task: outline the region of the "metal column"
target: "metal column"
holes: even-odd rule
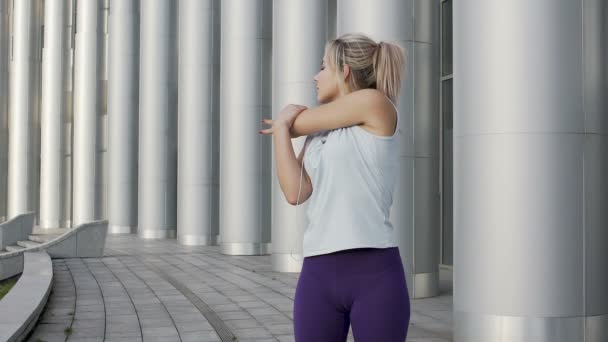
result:
[[[319,70],[324,51],[324,47],[328,37],[328,3],[324,0],[307,0],[283,1],[274,1],[273,54],[273,103],[272,114],[277,115],[282,108],[290,103],[301,104],[311,107],[318,105],[313,77]],[[276,162],[272,157],[272,266],[274,271],[283,272],[300,272],[303,260],[302,253],[302,245],[303,233],[308,223],[306,216],[308,202],[295,207],[287,202],[280,188],[276,174]],[[297,156],[301,151],[306,137],[300,137],[292,141]],[[295,216],[297,208],[297,223]]]
[[[399,115],[399,128],[403,133],[401,151],[401,173],[394,193],[391,217],[405,270],[411,298],[421,298],[439,295],[439,164],[438,160],[439,144],[439,40],[439,10],[438,1],[396,0],[338,0],[338,14],[337,33],[361,32],[368,35],[374,40],[393,41],[403,46],[407,52],[406,68],[398,101]]]
[[[73,225],[77,225],[95,220],[100,218],[99,201],[99,185],[101,174],[98,161],[98,108],[99,64],[102,59],[100,55],[99,43],[101,26],[100,11],[102,0],[77,0],[77,22],[75,39],[76,43],[74,73],[74,111],[73,154]]]
[[[9,2],[5,0],[0,0],[0,222],[6,221],[7,213],[7,182],[8,154],[8,75],[8,70],[10,54],[9,35],[10,28],[9,25]]]
[[[127,233],[135,233],[137,226],[137,184],[138,162],[138,103],[139,51],[138,47],[139,37],[139,0],[114,0],[110,3],[109,28],[108,76],[108,157],[109,161],[108,170],[108,208],[109,232],[114,234]]]
[[[40,2],[36,0],[21,0],[13,2],[13,20],[12,58],[10,66],[9,131],[8,182],[8,189],[7,218],[9,219],[23,213],[37,211],[38,203],[38,171],[39,135],[37,130],[39,117],[39,84],[40,42]]]
[[[221,4],[221,27],[222,31],[221,52],[221,84],[220,105],[221,117],[220,124],[221,138],[220,169],[221,176],[220,191],[220,215],[221,253],[231,255],[247,255],[268,254],[270,250],[271,205],[270,201],[271,179],[271,139],[259,135],[258,131],[262,128],[261,119],[271,114],[271,66],[272,2],[268,0],[223,0]]]
[[[606,65],[608,3],[602,0],[541,0],[532,2],[524,0],[502,1],[460,0],[454,2],[454,200],[454,335],[457,342],[505,341],[524,342],[608,341],[608,248],[608,180],[608,119]]]
[[[177,235],[180,243],[186,245],[213,245],[217,243],[217,198],[215,190],[214,179],[218,165],[213,163],[216,146],[213,129],[219,111],[219,27],[219,2],[214,0],[181,0],[179,11],[179,93],[178,156],[178,200]]]
[[[173,49],[176,37],[175,31],[176,7],[174,1],[167,0],[141,1],[140,52],[139,141],[138,218],[138,235],[143,238],[176,238],[177,196],[176,192],[177,182],[177,145],[176,140],[177,110],[177,90],[173,75],[176,49]]]
[[[64,68],[68,67],[67,63],[66,43],[69,38],[67,31],[68,9],[68,0],[45,0],[45,24],[44,37],[45,45],[43,49],[42,69],[41,128],[40,211],[40,228],[60,228],[63,214],[64,169],[64,105],[65,75]]]

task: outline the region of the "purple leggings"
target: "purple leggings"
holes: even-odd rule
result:
[[[305,258],[296,289],[294,307],[294,322],[295,338],[297,342],[339,342],[346,341],[351,321],[354,338],[358,342],[403,342],[406,338],[410,317],[410,306],[407,285],[398,247],[380,249],[376,248],[361,248],[345,250],[329,254],[314,256]]]

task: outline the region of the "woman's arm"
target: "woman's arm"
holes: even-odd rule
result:
[[[304,147],[300,153],[300,157],[296,158],[295,153],[292,146],[289,126],[285,125],[281,125],[274,130],[273,135],[277,173],[278,178],[281,189],[288,203],[295,205],[299,202],[301,204],[309,198],[312,192],[312,185],[308,175],[301,165],[301,161],[304,155]],[[300,183],[300,177],[302,171],[302,187],[299,200],[297,199]]]
[[[295,119],[291,127],[290,134],[292,138],[312,134],[318,132],[357,125],[378,126],[392,117],[393,108],[386,96],[378,90],[372,89],[361,89],[343,96],[331,102],[312,108],[307,109],[301,112]]]

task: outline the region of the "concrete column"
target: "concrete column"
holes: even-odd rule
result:
[[[73,144],[73,225],[77,225],[95,220],[100,218],[99,201],[99,185],[101,174],[98,159],[98,94],[100,62],[99,47],[100,32],[102,28],[100,19],[102,0],[77,0],[77,22],[75,38],[76,42],[74,76],[74,121]]]
[[[217,163],[213,163],[216,146],[213,130],[219,107],[219,35],[219,2],[214,0],[181,0],[179,11],[179,95],[178,154],[178,200],[177,235],[180,243],[186,245],[213,245],[217,243],[217,215],[215,215],[217,199],[214,182],[218,167]]]
[[[140,91],[139,104],[140,118],[146,118],[139,121],[139,186],[138,235],[143,238],[176,238],[177,167],[176,124],[177,126],[176,85],[172,74],[176,56],[174,46],[176,36],[175,31],[176,7],[174,1],[167,0],[141,1],[140,56]]]
[[[64,163],[64,104],[65,74],[64,70],[67,60],[67,51],[65,46],[68,39],[66,27],[69,7],[66,0],[46,0],[45,5],[45,23],[42,68],[41,144],[40,222],[40,228],[59,228],[61,224],[64,183],[63,171]]]
[[[109,28],[108,77],[108,114],[109,118],[108,143],[109,151],[108,206],[109,232],[114,234],[125,233],[135,233],[137,226],[138,122],[139,37],[139,0],[114,0],[110,3]]]
[[[439,235],[439,134],[439,83],[438,22],[439,10],[438,1],[418,0],[338,0],[338,13],[337,34],[363,32],[373,39],[398,43],[405,48],[407,55],[406,68],[398,101],[399,128],[403,135],[401,149],[401,173],[394,193],[390,219],[393,224],[406,274],[407,282],[411,298],[424,298],[438,295]]]
[[[572,0],[508,1],[461,0],[454,2],[454,268],[454,337],[457,342],[504,341],[564,342],[569,341],[599,342],[608,340],[608,297],[605,292],[608,287],[608,211],[608,120],[606,64],[608,4],[602,0]]]
[[[38,112],[39,106],[38,87],[40,55],[39,33],[40,29],[40,2],[36,0],[13,1],[13,17],[12,58],[10,66],[9,131],[8,182],[8,201],[7,205],[8,219],[29,211],[37,211],[38,183],[37,155],[39,147],[39,136],[36,132],[39,117]]]
[[[0,222],[6,221],[7,195],[8,147],[8,75],[8,70],[10,54],[9,33],[10,29],[9,24],[9,5],[8,1],[0,1]]]
[[[328,3],[324,0],[302,0],[284,1],[274,1],[273,26],[273,114],[277,115],[282,108],[290,103],[301,104],[311,107],[318,105],[313,77],[319,70],[329,29],[328,19]],[[303,260],[302,253],[302,245],[303,233],[308,223],[306,216],[308,202],[297,206],[290,205],[286,200],[280,188],[276,174],[276,161],[272,157],[272,266],[274,271],[283,272],[300,272]],[[291,140],[297,157],[303,147],[306,137],[301,137]]]
[[[271,205],[270,201],[271,179],[271,139],[259,135],[258,131],[262,128],[261,119],[271,114],[271,66],[272,2],[268,0],[223,0],[222,5],[221,77],[220,166],[221,179],[220,188],[220,215],[221,253],[231,255],[251,255],[266,254],[270,252]]]

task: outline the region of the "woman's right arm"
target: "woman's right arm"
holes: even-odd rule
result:
[[[306,147],[302,148],[300,155],[296,158],[292,145],[289,127],[285,126],[284,128],[278,129],[273,133],[276,166],[279,183],[282,191],[288,203],[294,205],[304,203],[311,195],[313,190],[311,181],[302,163]],[[300,185],[300,178],[302,172],[301,192],[298,201],[298,193]]]

